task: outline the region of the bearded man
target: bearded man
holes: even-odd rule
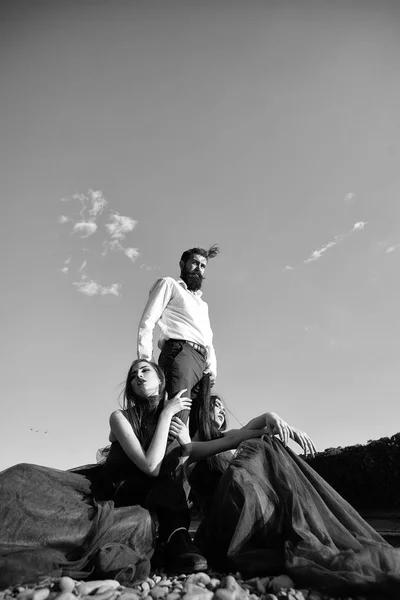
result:
[[[196,247],[183,252],[179,263],[181,271],[179,280],[168,277],[159,279],[150,290],[149,298],[139,324],[138,337],[138,358],[153,360],[153,331],[157,323],[162,333],[158,343],[161,350],[158,363],[163,368],[166,378],[166,389],[170,398],[183,389],[187,390],[185,397],[194,395],[193,390],[205,374],[209,374],[213,384],[217,374],[217,364],[207,304],[202,298],[201,288],[208,261],[219,253],[218,245],[214,245],[208,250]],[[188,414],[182,416],[186,422]]]

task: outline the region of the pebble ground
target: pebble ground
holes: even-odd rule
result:
[[[168,576],[161,573],[151,575],[146,581],[127,587],[114,580],[78,581],[68,577],[46,579],[35,585],[21,586],[0,591],[0,600],[146,600],[327,600],[340,599],[309,589],[296,589],[293,581],[286,574],[274,577],[255,578],[244,580],[239,573],[226,575],[202,573]],[[360,596],[355,598],[341,597],[340,600],[367,600]]]

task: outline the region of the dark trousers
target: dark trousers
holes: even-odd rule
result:
[[[190,522],[190,512],[187,504],[186,495],[182,483],[179,479],[176,480],[170,475],[154,477],[149,477],[141,473],[137,473],[121,482],[116,489],[113,500],[116,507],[133,505],[138,504],[156,514],[158,520],[159,526],[158,534],[161,541],[166,541],[171,533],[177,529],[183,527],[189,530]]]
[[[159,365],[163,369],[166,379],[166,389],[169,398],[174,397],[177,393],[183,389],[187,389],[184,395],[196,400],[196,388],[203,376],[206,365],[205,358],[196,350],[188,344],[183,341],[168,340],[163,347],[159,357]],[[183,422],[187,423],[189,416],[189,411],[183,411],[177,415]]]

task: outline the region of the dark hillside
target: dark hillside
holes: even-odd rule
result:
[[[313,459],[309,458],[304,459],[351,504],[360,511],[372,511],[376,510],[395,511],[400,510],[400,432],[390,437],[384,437],[377,440],[372,440],[364,445],[359,444],[346,447],[330,448],[317,454]]]

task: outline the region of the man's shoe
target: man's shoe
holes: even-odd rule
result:
[[[185,574],[202,571],[206,571],[208,567],[206,559],[202,555],[197,547],[193,543],[187,530],[185,529],[178,529],[171,537],[169,541],[165,544],[164,555],[165,568],[169,571]]]

